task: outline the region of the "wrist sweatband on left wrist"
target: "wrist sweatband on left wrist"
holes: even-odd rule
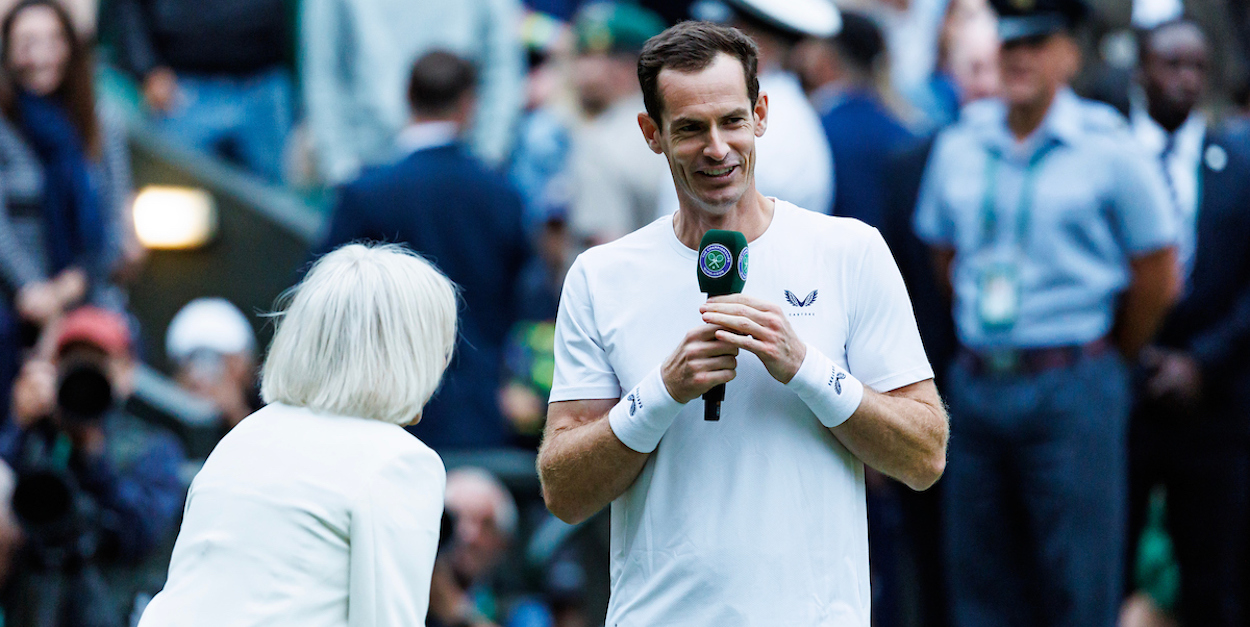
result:
[[[808,344],[805,358],[798,371],[786,386],[795,392],[815,414],[821,423],[828,428],[834,428],[845,422],[858,408],[863,399],[864,387],[861,382],[814,347]]]

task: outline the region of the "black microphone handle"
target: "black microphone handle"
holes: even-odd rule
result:
[[[718,421],[720,417],[721,404],[724,399],[726,389],[725,384],[721,383],[706,392],[701,396],[705,403],[704,416],[705,421]]]

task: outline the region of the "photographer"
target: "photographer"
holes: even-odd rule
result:
[[[115,313],[85,306],[69,314],[55,332],[54,354],[47,360],[35,358],[25,364],[13,387],[10,419],[0,431],[0,455],[18,474],[12,506],[27,538],[17,565],[17,577],[8,593],[11,624],[66,627],[120,625],[137,592],[147,587],[136,567],[171,529],[184,497],[177,471],[184,455],[173,437],[141,422],[123,409],[132,389],[133,365],[130,336],[125,320]]]

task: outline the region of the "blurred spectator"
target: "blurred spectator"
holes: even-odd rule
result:
[[[837,167],[834,188],[838,190],[833,213],[840,216],[856,218],[878,228],[882,222],[883,179],[889,155],[898,150],[913,137],[884,105],[878,91],[877,70],[886,62],[884,42],[880,29],[870,18],[858,13],[843,12],[841,31],[833,39],[807,41],[804,45],[814,49],[802,74],[812,88],[811,97],[825,131]]]
[[[818,116],[808,101],[797,76],[785,68],[793,48],[803,36],[829,37],[838,31],[839,19],[837,11],[827,0],[726,0],[727,4],[716,0],[706,0],[691,7],[697,19],[726,23],[738,28],[753,39],[759,48],[759,91],[768,96],[768,116],[766,132],[756,140],[757,161],[754,174],[756,187],[762,194],[784,199],[800,207],[821,213],[831,212],[835,192],[833,188],[834,162]],[[671,182],[671,174],[666,172],[662,178],[664,191],[660,198],[660,215],[674,214],[678,206],[676,191]]]
[[[522,102],[523,58],[517,35],[520,18],[520,0],[464,0],[437,2],[413,2],[409,0],[302,0],[300,46],[306,111],[321,174],[328,183],[337,184],[352,179],[363,165],[387,161],[394,156],[393,138],[405,125],[407,113],[403,95],[407,73],[416,59],[432,49],[447,49],[475,63],[479,70],[477,89],[480,107],[474,116],[470,141],[474,153],[492,165],[500,163],[509,152]]]
[[[118,61],[141,81],[143,97],[160,129],[182,144],[233,159],[273,183],[281,182],[282,155],[292,117],[292,81],[285,64],[289,46],[289,19],[285,0],[118,0],[111,5],[116,18]]]
[[[1246,531],[1250,516],[1250,364],[1242,357],[1250,346],[1250,158],[1250,147],[1244,130],[1234,134],[1216,125],[1197,107],[1206,90],[1209,48],[1202,29],[1190,21],[1171,21],[1141,34],[1140,91],[1133,97],[1132,127],[1149,154],[1159,159],[1179,227],[1179,254],[1185,286],[1184,297],[1166,320],[1156,343],[1141,353],[1145,374],[1130,432],[1129,447],[1130,486],[1128,547],[1135,548],[1144,525],[1152,487],[1161,483],[1166,489],[1167,522],[1180,570],[1179,620],[1185,625],[1222,626],[1245,625],[1249,618],[1242,594],[1246,575]]]
[[[1138,149],[1121,117],[1110,108],[1078,99],[1067,86],[1079,67],[1079,50],[1069,31],[1086,11],[1080,0],[1042,0],[1026,11],[1007,0],[996,4],[1002,41],[1003,98],[967,106],[958,124],[941,133],[933,152],[914,222],[917,234],[936,249],[938,274],[951,294],[961,349],[945,380],[953,430],[944,484],[947,578],[956,625],[1113,625],[1121,596],[1126,484],[1125,436],[1131,394],[1124,358],[1135,359],[1177,295],[1174,219],[1155,169]]]
[[[174,366],[174,378],[181,387],[214,403],[222,415],[224,430],[229,430],[262,406],[257,386],[256,344],[254,334],[246,316],[227,300],[220,298],[198,298],[187,304],[173,318],[166,332],[165,345],[168,359]]]
[[[177,473],[184,456],[174,436],[145,423],[126,412],[126,401],[132,392],[134,364],[129,330],[121,315],[86,306],[67,315],[57,328],[51,358],[27,361],[14,387],[11,412],[0,433],[0,455],[18,474],[12,506],[25,531],[26,542],[7,602],[7,625],[120,626],[138,592],[152,593],[137,572],[126,568],[103,569],[107,566],[135,566],[172,530],[183,501],[183,486]]]
[[[401,161],[365,172],[360,178],[342,188],[320,251],[327,252],[341,244],[364,238],[404,243],[431,260],[463,291],[457,351],[439,392],[425,408],[425,418],[410,430],[437,451],[463,447],[482,448],[504,446],[510,435],[495,396],[502,383],[502,344],[515,319],[519,275],[529,256],[521,199],[508,182],[471,156],[457,139],[474,109],[475,73],[472,64],[448,52],[436,51],[424,55],[412,68],[409,97],[413,113],[412,123],[396,138],[397,148],[407,154]]]
[[[445,502],[446,513],[451,523],[451,539],[445,550],[436,561],[430,600],[429,624],[449,627],[471,626],[478,627],[502,623],[500,600],[492,581],[496,570],[506,557],[516,533],[518,518],[516,503],[502,483],[487,471],[477,468],[460,468],[448,472]]]
[[[91,53],[86,43],[76,37],[64,8],[50,0],[25,0],[16,4],[3,19],[0,90],[0,167],[5,181],[0,196],[0,382],[6,392],[15,373],[22,345],[31,345],[39,329],[85,299],[120,308],[120,294],[108,286],[110,275],[141,259],[142,252],[133,233],[129,210],[130,174],[124,136],[114,117],[97,112],[93,88]]]
[[[640,7],[611,1],[598,1],[583,6],[574,21],[577,50],[573,71],[573,79],[585,121],[574,133],[570,160],[572,195],[569,211],[570,226],[577,250],[614,240],[653,221],[662,183],[669,175],[666,159],[650,151],[639,127],[638,116],[644,109],[637,73],[638,56],[646,40],[662,31],[666,25],[657,15]]]

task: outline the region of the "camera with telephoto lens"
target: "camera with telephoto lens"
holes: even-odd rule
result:
[[[59,364],[55,414],[60,421],[45,419],[33,426],[18,462],[18,478],[13,497],[13,509],[27,536],[28,553],[34,567],[40,570],[76,570],[93,557],[97,542],[93,499],[83,493],[69,466],[73,447],[66,429],[99,423],[114,405],[113,387],[104,365],[93,359],[70,356]]]
[[[62,420],[69,424],[98,422],[114,405],[114,396],[112,386],[105,367],[94,360],[83,358],[70,358],[62,363],[59,371],[57,397],[57,409]]]
[[[114,406],[114,391],[104,362],[89,355],[70,354],[63,354],[58,367],[55,414],[40,420],[28,429],[16,465],[17,482],[12,498],[12,508],[26,538],[20,559],[25,576],[19,580],[21,603],[13,617],[15,623],[43,627],[90,627],[121,624],[98,564],[103,536],[101,510],[94,497],[83,488],[71,462],[75,457],[73,431],[84,427],[97,428]]]

